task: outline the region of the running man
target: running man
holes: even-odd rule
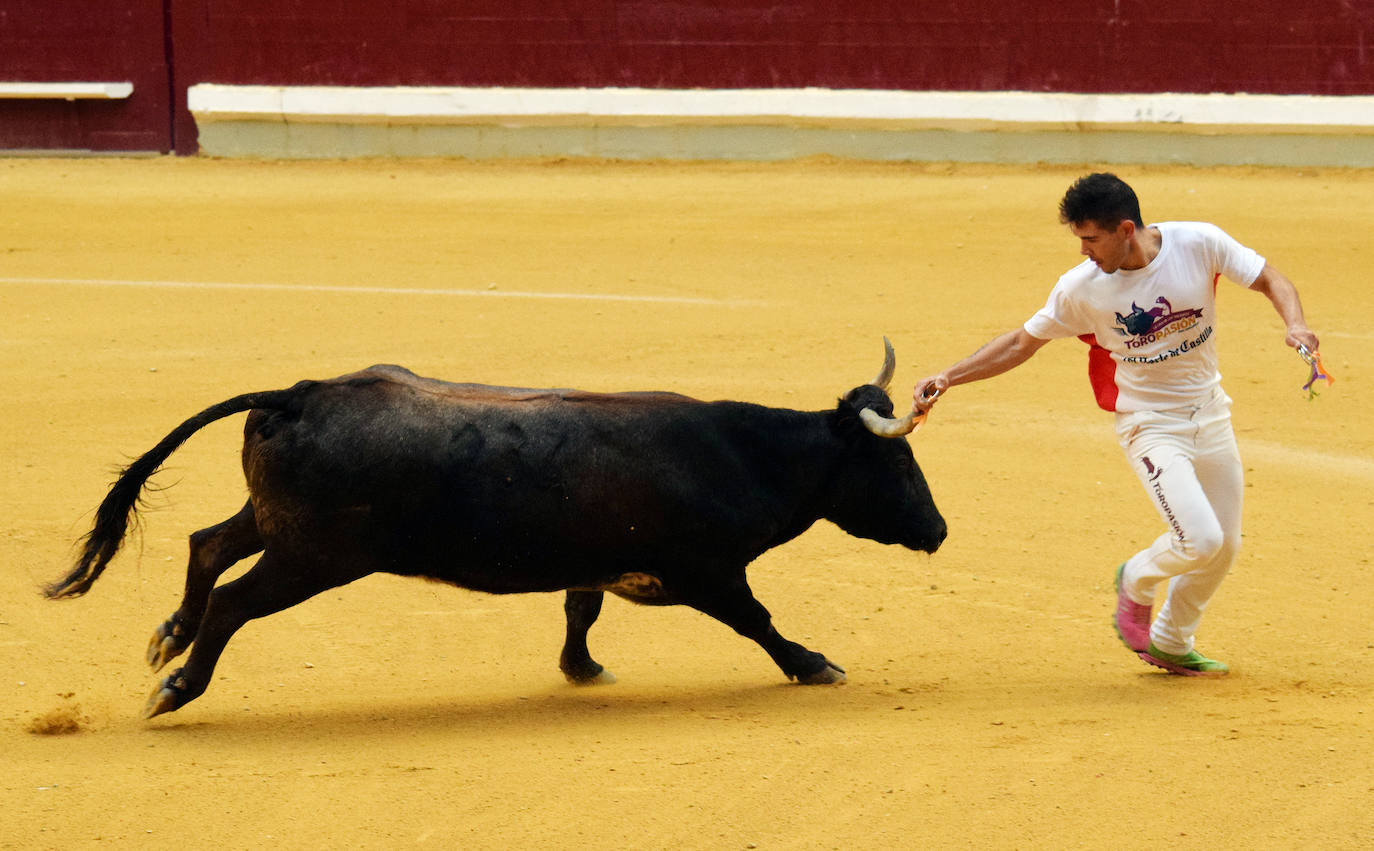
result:
[[[1165,523],[1164,533],[1117,568],[1115,626],[1120,639],[1145,662],[1180,675],[1225,675],[1229,666],[1200,654],[1193,645],[1202,614],[1236,557],[1240,546],[1243,472],[1230,420],[1231,399],[1221,390],[1215,346],[1216,286],[1221,275],[1267,297],[1287,327],[1286,345],[1317,351],[1319,340],[1306,324],[1297,289],[1287,277],[1213,224],[1167,221],[1145,227],[1134,190],[1112,173],[1093,173],[1076,180],[1060,202],[1060,218],[1078,240],[1086,260],[1059,278],[1044,307],[1021,327],[993,339],[975,353],[915,385],[916,411],[925,412],[947,388],[992,377],[1022,364],[1050,340],[1075,336],[1089,344],[1089,378],[1099,406],[1115,414],[1116,433],[1128,460]],[[1151,604],[1157,583],[1174,580],[1157,617],[1151,619]]]

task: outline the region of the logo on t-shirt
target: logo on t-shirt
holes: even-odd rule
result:
[[[1119,312],[1115,314],[1117,327],[1113,329],[1123,336],[1131,337],[1125,341],[1128,348],[1138,348],[1173,334],[1188,330],[1198,324],[1203,309],[1174,310],[1170,302],[1165,297],[1159,297],[1149,310],[1142,309],[1133,300],[1131,313],[1124,315]]]

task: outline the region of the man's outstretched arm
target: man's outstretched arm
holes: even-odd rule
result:
[[[1002,374],[1025,362],[1048,341],[1032,336],[1021,327],[993,339],[974,353],[935,375],[918,382],[914,389],[915,408],[919,411],[927,410],[933,405],[936,394],[956,385],[969,383]]]

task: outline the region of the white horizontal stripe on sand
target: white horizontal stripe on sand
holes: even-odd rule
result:
[[[480,297],[491,298],[602,301],[738,307],[759,305],[764,303],[756,300],[606,293],[572,293],[503,290],[499,289],[457,289],[297,284],[93,279],[0,277],[1,284],[89,286],[96,287],[137,287],[167,289],[190,289],[361,294]]]

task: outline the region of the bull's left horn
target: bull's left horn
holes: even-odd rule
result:
[[[895,354],[892,346],[888,338],[884,336],[885,355],[884,362],[879,374],[870,384],[874,385],[886,392],[895,372]]]
[[[904,417],[898,418],[886,418],[870,408],[865,408],[860,411],[860,417],[866,428],[876,435],[884,437],[899,437],[907,435],[914,431],[925,416],[918,416],[914,409]]]

